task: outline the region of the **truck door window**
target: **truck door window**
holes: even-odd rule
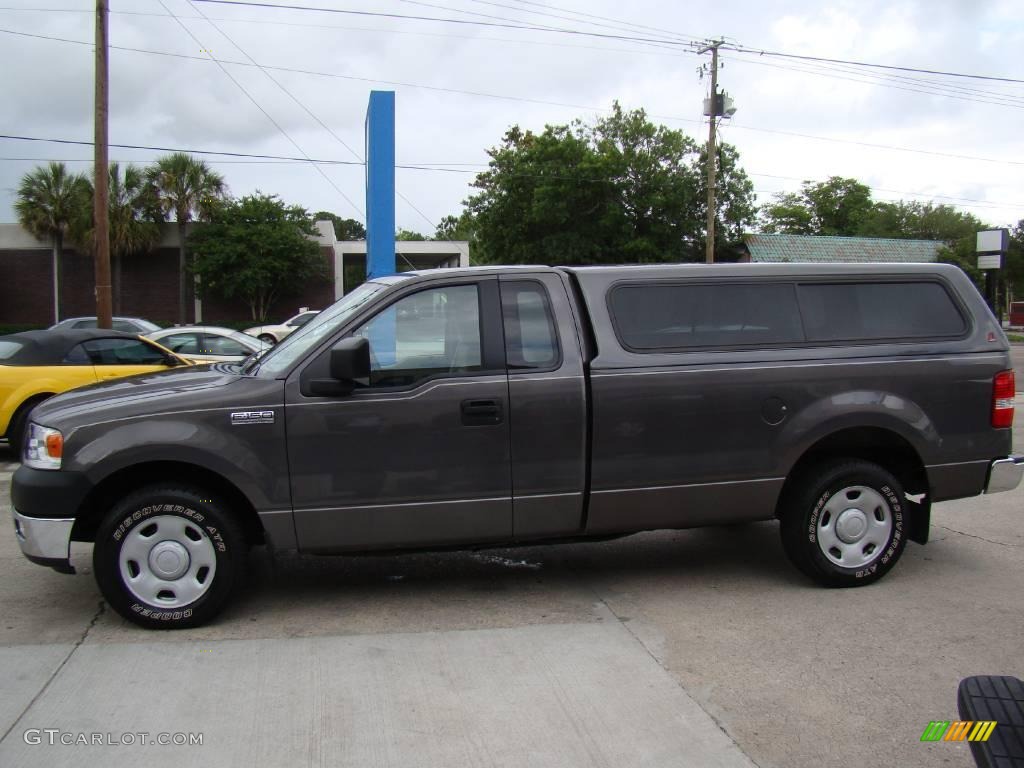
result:
[[[456,285],[425,290],[399,299],[353,333],[370,341],[371,363],[370,385],[377,387],[409,386],[431,376],[477,372],[482,370],[482,358],[479,297],[477,285]]]
[[[545,288],[540,283],[533,281],[501,281],[501,298],[508,369],[550,369],[558,366],[559,360],[559,349],[549,302]]]

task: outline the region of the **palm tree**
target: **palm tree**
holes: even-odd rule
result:
[[[39,166],[22,177],[17,192],[17,199],[14,207],[21,225],[38,239],[52,238],[53,248],[53,267],[54,323],[59,322],[61,299],[61,259],[64,237],[80,203],[86,180],[81,174],[70,173],[64,163],[51,162],[46,166]]]
[[[108,166],[108,205],[109,247],[112,263],[113,314],[121,313],[121,278],[123,257],[149,251],[159,239],[160,233],[157,221],[161,217],[153,189],[148,182],[145,169],[129,164],[122,173],[119,163],[114,162]],[[79,249],[86,253],[93,253],[95,230],[92,203],[94,189],[91,179],[85,179],[87,193],[70,227],[69,234]]]
[[[208,218],[226,193],[226,187],[221,175],[212,170],[206,163],[186,153],[173,153],[158,159],[148,170],[147,178],[155,193],[161,213],[165,217],[173,214],[178,225],[179,239],[179,296],[178,323],[183,324],[187,323],[186,312],[187,283],[186,242],[188,224],[191,220]]]

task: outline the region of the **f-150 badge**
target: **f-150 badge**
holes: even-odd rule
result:
[[[260,411],[250,411],[232,412],[230,415],[232,425],[257,424],[273,424],[275,420],[275,412],[271,410],[266,410]]]

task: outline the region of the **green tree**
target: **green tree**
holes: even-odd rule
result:
[[[275,301],[280,295],[297,290],[308,280],[324,276],[324,266],[317,243],[311,239],[318,233],[313,221],[303,207],[283,203],[276,195],[267,195],[257,192],[219,207],[205,226],[193,232],[188,239],[188,249],[194,260],[193,270],[200,277],[202,289],[227,298],[239,297],[248,302],[253,321],[265,321]]]
[[[1020,219],[1011,230],[1010,246],[1006,261],[1005,276],[1015,300],[1021,300],[1024,296],[1024,219]]]
[[[148,252],[159,241],[160,231],[157,221],[160,217],[159,205],[152,187],[147,181],[145,169],[131,164],[122,169],[117,162],[108,165],[108,201],[109,247],[111,256],[113,308],[114,315],[121,313],[121,279],[123,258]],[[93,254],[95,231],[92,203],[94,191],[92,179],[85,179],[84,184],[86,191],[69,231],[69,235],[79,250],[88,254]]]
[[[418,232],[402,228],[398,228],[395,233],[395,241],[414,241],[418,242],[429,240],[426,236]]]
[[[773,202],[762,207],[761,212],[761,230],[766,233],[773,234],[791,234],[804,235],[819,234],[814,231],[815,225],[813,212],[802,194],[789,192],[775,194]]]
[[[357,220],[349,218],[343,218],[336,214],[325,211],[317,211],[312,217],[314,221],[330,220],[333,224],[336,240],[366,240],[366,231],[364,225]]]
[[[863,236],[935,240],[949,243],[965,237],[971,237],[985,225],[974,216],[948,205],[937,205],[932,202],[898,201],[898,202],[877,202],[862,221],[857,234]]]
[[[703,169],[698,145],[683,133],[650,122],[643,110],[624,111],[616,104],[612,114],[590,125],[578,120],[568,125],[549,125],[539,134],[514,126],[503,136],[501,144],[489,150],[489,169],[474,180],[477,191],[466,203],[474,240],[475,262],[571,264],[693,260],[699,255],[705,232],[704,204],[701,189]],[[727,147],[723,153],[735,163],[731,172],[736,183],[728,185],[721,196],[722,209],[742,218],[744,209],[752,211],[752,192],[736,162],[735,150]],[[735,193],[746,197],[745,202],[729,198]]]
[[[82,207],[82,200],[87,195],[85,177],[80,174],[70,173],[64,163],[52,162],[45,166],[37,167],[23,176],[19,184],[14,207],[21,225],[38,239],[52,238],[53,314],[55,323],[60,321],[62,283],[61,278],[61,257],[65,237],[78,210]]]
[[[984,277],[976,265],[976,233],[987,226],[973,215],[948,205],[937,205],[932,202],[899,201],[876,203],[862,221],[858,232],[860,236],[931,240],[942,242],[944,246],[940,253],[940,260],[954,264],[966,272],[979,287],[983,287]]]
[[[178,322],[184,325],[187,321],[186,303],[187,295],[187,269],[186,244],[189,223],[194,220],[208,220],[224,201],[226,194],[226,186],[221,175],[210,168],[205,162],[185,153],[177,152],[160,158],[147,170],[147,178],[154,190],[163,218],[173,215],[177,223],[179,238],[179,281]]]
[[[472,217],[466,212],[459,216],[449,215],[442,218],[438,224],[432,239],[440,241],[471,241],[474,237]]]
[[[803,181],[800,193],[783,193],[775,196],[774,202],[763,207],[761,227],[764,232],[775,233],[851,236],[857,235],[863,222],[870,214],[874,206],[871,196],[871,188],[854,179],[833,176],[823,182]]]

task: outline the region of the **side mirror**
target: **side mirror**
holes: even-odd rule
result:
[[[330,374],[332,378],[341,381],[351,381],[365,385],[369,385],[370,366],[369,341],[362,337],[350,337],[341,340],[332,347],[330,354]]]
[[[369,341],[361,337],[350,337],[340,341],[331,348],[329,360],[329,379],[313,379],[308,386],[309,394],[316,396],[342,396],[350,394],[357,384],[369,386],[370,366]]]

